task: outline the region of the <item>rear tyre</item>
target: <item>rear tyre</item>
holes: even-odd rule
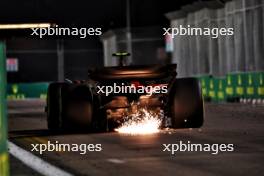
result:
[[[170,91],[169,96],[169,114],[171,118],[172,122],[172,127],[175,128],[197,128],[202,126],[204,117],[204,107],[202,95],[200,85],[198,80],[194,78],[182,78],[180,79],[176,79]]]
[[[87,85],[72,85],[68,90],[67,95],[67,99],[63,102],[65,102],[64,111],[65,117],[64,122],[64,126],[67,130],[78,131],[92,131],[94,128],[93,124],[96,119],[95,118],[94,113],[94,109],[92,93],[90,89]]]
[[[64,88],[66,84],[64,83],[51,83],[48,88],[47,101],[47,121],[48,129],[51,130],[58,130],[62,128],[62,104],[63,86]]]

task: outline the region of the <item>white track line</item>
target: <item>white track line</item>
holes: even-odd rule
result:
[[[117,164],[121,164],[125,163],[125,161],[120,159],[114,158],[111,158],[107,159],[107,161],[113,163]]]
[[[9,141],[8,140],[9,153],[18,159],[26,165],[37,172],[45,176],[73,176],[73,175],[63,170],[48,163],[40,158],[25,150],[19,147],[13,143]]]

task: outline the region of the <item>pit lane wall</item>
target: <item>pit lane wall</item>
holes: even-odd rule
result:
[[[10,100],[22,100],[28,98],[38,98],[45,99],[46,97],[48,87],[49,83],[47,82],[42,82],[38,83],[16,83],[8,84],[7,87],[7,99]]]
[[[7,128],[6,109],[6,71],[5,66],[6,68],[5,61],[5,55],[6,57],[5,50],[5,43],[0,41],[0,175],[3,176],[8,176],[9,174],[8,154],[7,149]]]
[[[243,102],[255,101],[256,103],[260,102],[263,103],[264,97],[264,72],[241,72],[239,73],[230,73],[223,77],[215,77],[208,75],[199,76],[197,77],[200,81],[204,98],[204,99],[208,101],[219,102],[232,102],[236,101]]]

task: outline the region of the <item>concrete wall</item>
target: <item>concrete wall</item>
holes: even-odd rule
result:
[[[222,7],[211,6],[205,3],[201,4],[193,4],[193,6],[184,7],[180,10],[187,14],[183,16],[175,15],[179,11],[168,13],[171,15],[167,15],[171,21],[171,27],[179,27],[179,25],[203,28],[234,28],[234,35],[230,36],[220,36],[215,39],[209,36],[178,36],[174,38],[173,62],[178,63],[179,67],[179,76],[181,77],[210,74],[216,76],[223,76],[228,73],[233,72],[264,71],[264,0],[234,0],[226,2]]]

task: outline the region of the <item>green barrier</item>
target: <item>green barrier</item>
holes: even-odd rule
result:
[[[209,96],[211,101],[216,102],[217,102],[217,89],[216,91],[217,86],[216,79],[214,78],[210,78],[209,81],[209,92],[208,96]]]
[[[227,76],[223,78],[219,78],[210,76],[209,75],[201,76],[197,77],[200,81],[202,88],[203,96],[205,100],[207,100],[215,102],[220,102],[228,100],[229,101],[237,101],[241,98],[254,99],[264,99],[264,72],[247,72],[243,73],[233,73],[227,74]]]
[[[211,101],[216,102],[221,102],[226,100],[226,95],[225,91],[226,85],[226,79],[224,78],[215,78],[211,77],[208,81],[209,81],[209,86],[208,91],[209,89],[208,96],[209,97]]]
[[[222,102],[226,100],[226,91],[225,93],[226,87],[226,79],[224,78],[216,78],[214,79],[215,83],[215,89],[217,98],[217,102]]]
[[[246,87],[245,85],[246,92],[246,96],[244,97],[249,98],[257,98],[257,77],[256,73],[248,73],[247,75],[246,82]]]
[[[249,72],[245,73],[232,73],[227,75],[226,82],[226,94],[228,98],[240,98],[259,99],[263,99],[264,97],[264,73],[262,72]]]
[[[40,98],[45,99],[46,97],[48,87],[49,83],[19,83],[15,84],[8,84],[7,89],[7,99],[11,100],[16,99],[35,98]]]
[[[246,98],[250,98],[263,99],[264,97],[264,72],[251,72],[253,73],[248,73],[247,76],[246,93]]]
[[[6,109],[6,71],[5,66],[6,68],[5,49],[5,44],[1,42],[0,43],[0,175],[3,176],[8,176],[9,174],[8,154],[7,151],[7,128]]]
[[[209,91],[210,89],[210,82],[211,76],[207,75],[203,75],[205,76],[199,76],[198,78],[200,82],[202,89],[202,93],[205,100],[210,99]]]
[[[251,72],[247,73],[239,73],[227,75],[232,77],[230,78],[233,80],[232,85],[234,88],[234,92],[233,96],[236,97],[253,99],[258,98],[263,98],[264,96],[264,90],[263,85],[264,87],[263,80],[263,73],[261,72]]]
[[[246,97],[246,89],[247,77],[247,73],[230,73],[232,74],[228,74],[226,80],[226,94],[227,98],[242,98]]]
[[[263,99],[264,97],[264,72],[258,72],[260,73],[256,73],[255,77],[256,81],[257,93],[257,97]]]
[[[226,82],[226,87],[225,91],[227,98],[232,97],[236,96],[235,95],[234,90],[234,86],[235,88],[233,81],[234,83],[233,77],[231,75],[227,75]]]
[[[221,102],[226,100],[226,95],[225,91],[226,83],[226,79],[224,78],[213,78],[213,77],[209,75],[204,75],[206,76],[201,76],[197,78],[200,80],[200,81],[202,89],[203,96],[205,100],[210,101],[217,102]]]
[[[235,95],[236,97],[240,97],[242,98],[246,97],[246,89],[247,77],[248,77],[247,73],[236,73],[238,74],[234,75],[235,89]]]

